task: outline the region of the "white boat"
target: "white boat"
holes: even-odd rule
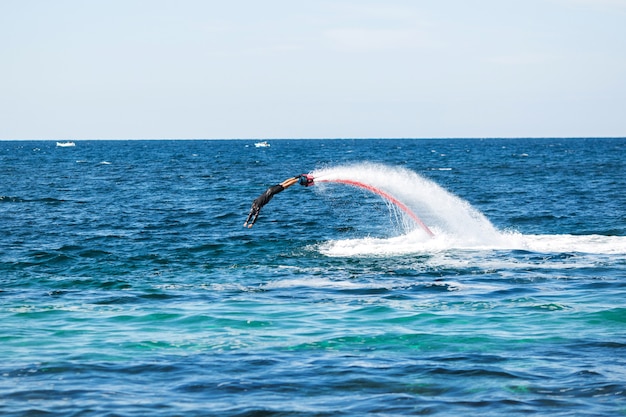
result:
[[[64,142],[56,142],[56,146],[59,147],[74,147],[75,145],[75,143],[71,141],[68,141]]]
[[[255,143],[255,147],[259,148],[260,147],[270,147],[270,144],[266,141],[263,141]]]

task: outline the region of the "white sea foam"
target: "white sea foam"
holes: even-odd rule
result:
[[[525,246],[525,249],[536,252],[560,253],[567,252],[596,253],[599,254],[626,255],[626,236],[584,235],[524,235],[520,237]]]
[[[451,235],[438,233],[433,238],[424,237],[422,232],[418,231],[391,238],[373,238],[369,237],[356,239],[332,240],[319,245],[318,249],[323,255],[344,257],[357,256],[389,256],[416,253],[430,253],[456,249],[461,250],[522,250],[541,253],[568,253],[572,252],[596,254],[626,255],[626,236],[613,236],[591,235],[582,236],[572,235],[528,235],[505,233],[500,233],[499,238],[490,243],[485,241],[478,243],[468,242]]]

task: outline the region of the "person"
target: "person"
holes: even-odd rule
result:
[[[277,194],[288,188],[296,183],[299,183],[304,186],[308,186],[313,185],[313,176],[302,174],[288,179],[279,184],[270,187],[262,194],[253,201],[249,214],[243,226],[250,228],[254,225],[258,218],[261,209]]]

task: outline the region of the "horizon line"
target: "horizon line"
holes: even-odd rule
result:
[[[479,137],[474,137],[292,137],[281,137],[271,138],[267,137],[255,138],[181,138],[95,138],[20,138],[16,139],[10,138],[0,138],[0,141],[101,141],[172,141],[176,140],[185,141],[216,141],[225,140],[258,141],[278,140],[276,141],[289,140],[474,140],[497,139],[626,139],[626,136],[489,136]]]

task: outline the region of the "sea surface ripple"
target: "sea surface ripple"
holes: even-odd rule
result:
[[[0,141],[0,352],[0,413],[4,416],[223,416],[501,415],[602,416],[626,415],[626,187],[626,139],[559,139],[369,140],[277,140],[259,149],[250,141],[77,141],[75,147],[61,148],[44,141]],[[251,230],[242,227],[252,200],[270,186],[298,173],[353,177],[392,191],[433,227],[435,238],[429,238],[393,205],[371,192],[336,183],[291,188],[274,197]]]

